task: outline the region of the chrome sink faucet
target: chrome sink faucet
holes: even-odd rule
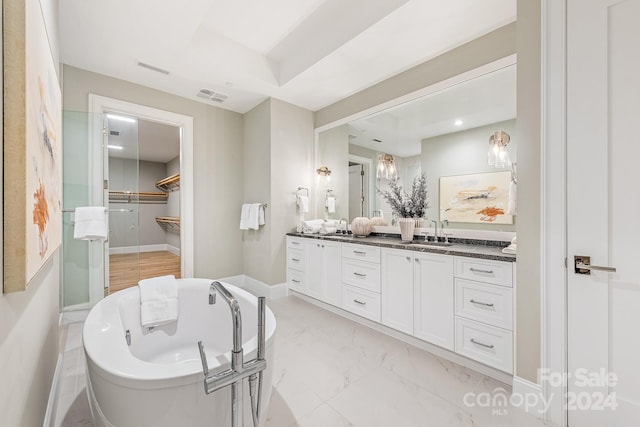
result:
[[[431,222],[434,226],[435,229],[434,234],[434,241],[437,242],[438,242],[438,222],[435,220],[431,220]]]
[[[445,233],[445,224],[448,228],[449,224],[449,221],[445,219],[441,221],[441,232],[444,237],[444,242],[447,243],[448,243],[448,235],[449,234]]]
[[[204,347],[201,340],[198,344],[203,369],[205,394],[209,394],[219,389],[231,385],[232,427],[243,427],[243,411],[239,404],[242,400],[242,382],[244,378],[249,377],[252,411],[254,426],[258,427],[259,414],[262,391],[262,380],[263,372],[266,368],[265,318],[266,303],[264,297],[258,297],[258,346],[256,358],[245,363],[242,345],[242,319],[240,306],[236,298],[217,280],[210,284],[208,301],[210,305],[215,305],[218,292],[229,306],[232,318],[233,347],[231,353],[231,368],[210,375]],[[256,379],[258,383],[257,404],[255,400]]]

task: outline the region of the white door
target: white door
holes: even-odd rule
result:
[[[381,270],[381,321],[385,325],[410,335],[413,335],[414,309],[413,303],[414,291],[414,277],[412,251],[383,248],[381,252],[382,261]]]
[[[328,303],[336,306],[341,307],[342,297],[342,277],[341,268],[342,256],[340,243],[327,241],[322,241],[323,250],[322,259],[322,268],[323,266],[322,278],[323,300]]]
[[[569,0],[567,4],[567,181],[568,312],[569,425],[579,427],[640,426],[640,256],[640,166],[640,134],[637,128],[640,110],[640,0]],[[574,256],[590,256],[591,266],[615,267],[616,272],[592,271],[590,275],[575,274]]]

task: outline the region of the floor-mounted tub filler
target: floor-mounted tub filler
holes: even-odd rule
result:
[[[87,364],[87,391],[95,426],[174,426],[179,425],[217,427],[254,426],[250,395],[254,396],[260,416],[259,425],[264,425],[271,395],[274,346],[276,321],[270,309],[264,308],[264,351],[259,355],[259,299],[247,292],[228,284],[218,284],[206,279],[178,279],[178,322],[150,328],[142,328],[140,320],[140,296],[138,288],[134,287],[114,293],[100,302],[91,310],[84,324],[83,338]],[[234,418],[232,411],[231,386],[234,382],[236,403],[233,407],[239,408]],[[261,388],[256,379],[261,373],[263,378]],[[263,399],[256,399],[261,389]],[[242,328],[234,329],[234,323]],[[237,314],[234,309],[237,300]],[[225,301],[219,301],[220,295]]]

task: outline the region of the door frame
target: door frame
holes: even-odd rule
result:
[[[193,166],[194,158],[193,153],[194,137],[193,118],[189,116],[93,94],[89,94],[89,113],[103,114],[107,111],[136,116],[143,119],[179,127],[181,131],[180,152],[180,202],[181,228],[180,239],[181,277],[186,278],[194,277],[194,234],[193,185],[194,181],[193,172]],[[89,157],[89,175],[93,182],[100,183],[98,188],[102,188],[102,167],[93,167],[102,164],[103,147],[97,148],[90,144]],[[99,282],[96,277],[90,277],[90,302],[92,306],[105,296],[103,286],[107,284],[103,274],[102,286],[98,286]],[[98,199],[102,200],[102,195],[91,194],[90,199],[93,204]],[[96,131],[102,133],[102,129],[97,130],[89,128],[90,135],[94,135]],[[94,260],[97,254],[93,254]]]
[[[540,268],[541,286],[541,369],[551,373],[566,373],[568,369],[567,355],[568,347],[567,296],[567,230],[566,187],[567,183],[566,122],[566,78],[567,0],[541,0],[541,160],[540,180],[541,192],[541,264]],[[565,384],[552,385],[545,381],[541,381],[541,390],[546,399],[553,396],[549,410],[544,417],[562,427],[568,426],[568,415],[565,406],[567,388]]]
[[[369,158],[351,154],[348,155],[348,160],[365,165],[367,165],[368,171],[368,177],[367,175],[368,183],[368,201],[369,215],[372,216],[373,214],[373,203],[375,195],[375,186],[372,186],[372,175],[373,161]]]

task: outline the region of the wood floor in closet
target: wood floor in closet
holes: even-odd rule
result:
[[[138,254],[118,254],[110,255],[109,268],[109,294],[132,286],[137,286],[139,280],[153,277],[173,274],[176,278],[180,278],[180,256],[167,251],[157,251],[155,252],[145,252]]]

